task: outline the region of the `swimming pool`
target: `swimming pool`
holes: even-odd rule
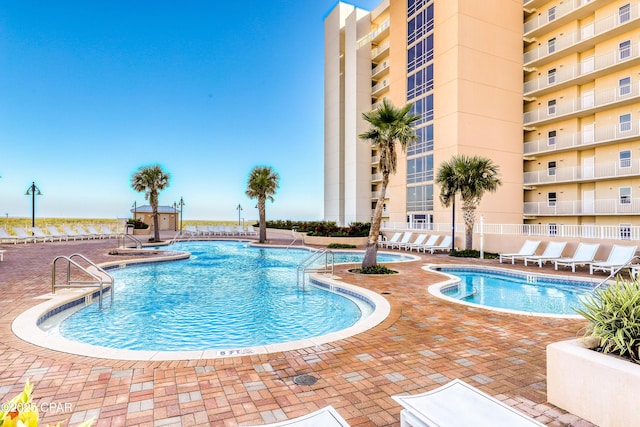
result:
[[[116,279],[114,303],[101,310],[94,304],[78,310],[64,320],[44,321],[43,326],[49,336],[102,347],[139,351],[194,351],[219,350],[222,355],[229,349],[243,349],[324,337],[346,330],[363,327],[375,308],[384,303],[363,289],[333,283],[329,285],[316,281],[315,285],[300,289],[296,283],[296,268],[299,262],[310,254],[309,250],[255,247],[243,242],[185,242],[172,246],[172,250],[185,250],[193,254],[189,260],[169,263],[156,263],[109,271]],[[335,252],[335,262],[360,262],[364,254],[352,252]],[[415,258],[402,255],[380,253],[380,262],[406,261]]]
[[[448,275],[453,279],[446,282],[431,286],[428,291],[436,296],[467,305],[483,307],[499,311],[540,316],[579,318],[574,309],[581,306],[581,298],[592,290],[595,283],[589,280],[578,280],[555,277],[548,275],[531,274],[502,269],[473,267],[449,267],[440,266],[430,268]]]

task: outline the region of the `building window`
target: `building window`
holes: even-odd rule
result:
[[[426,67],[418,71],[414,74],[409,76],[407,80],[407,99],[410,100],[427,92],[433,89],[434,80],[433,79],[433,64],[431,64]]]
[[[556,236],[558,233],[558,228],[557,224],[553,223],[549,223],[548,226],[548,231],[550,236]]]
[[[407,160],[407,183],[416,183],[429,181],[433,181],[433,155],[424,156],[418,157]]]
[[[555,68],[549,70],[547,75],[548,85],[552,85],[556,83],[556,70]]]
[[[619,23],[621,24],[627,22],[631,19],[631,9],[630,4],[622,5],[619,9]]]
[[[552,21],[556,19],[556,7],[554,6],[548,9],[548,11],[547,16],[548,14],[548,22]]]
[[[627,168],[631,167],[631,150],[624,150],[619,152],[619,162],[620,168]]]
[[[427,185],[423,185],[407,187],[407,212],[416,212],[433,211],[433,185],[429,184]]]
[[[554,146],[556,145],[556,141],[557,131],[555,130],[553,130],[548,132],[548,136],[547,141],[548,146]]]
[[[555,176],[556,174],[556,161],[552,161],[548,162],[548,169],[547,167],[548,176]]]
[[[407,40],[409,45],[422,37],[427,33],[434,29],[434,16],[433,12],[434,8],[432,3],[425,9],[416,14],[414,17],[409,20],[408,25]]]
[[[429,124],[429,125],[419,128],[415,129],[415,131],[417,138],[407,146],[407,156],[411,156],[431,151],[433,151],[433,125]]]
[[[557,196],[556,192],[549,192],[547,195],[548,208],[549,207],[555,207],[557,203]]]
[[[555,115],[556,111],[556,101],[555,99],[553,100],[548,101],[548,115]]]
[[[624,114],[619,116],[619,128],[620,132],[626,132],[631,130],[631,115],[629,112],[628,114]]]
[[[555,52],[556,48],[556,38],[553,38],[548,40],[547,45],[548,50],[548,54]]]
[[[632,41],[629,40],[622,42],[619,45],[619,59],[622,60],[626,59],[631,57],[631,42]]]
[[[407,71],[410,72],[433,60],[434,49],[433,42],[433,34],[430,35],[409,48],[407,54]]]
[[[626,77],[619,80],[619,95],[621,96],[625,96],[630,94],[631,92],[631,79],[630,77]]]
[[[620,229],[619,227],[620,233],[620,239],[623,240],[630,240],[631,238],[631,231],[632,225],[630,224],[620,224]]]
[[[631,204],[631,187],[620,187],[619,190],[619,202],[622,206],[623,205]]]

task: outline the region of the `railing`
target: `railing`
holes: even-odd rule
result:
[[[383,79],[382,81],[373,86],[371,91],[372,95],[373,95],[382,90],[386,88],[388,88],[389,84],[388,79]]]
[[[380,34],[390,27],[390,19],[387,19],[368,34],[357,41],[357,47],[360,48],[370,42],[374,39]]]
[[[551,16],[549,13],[540,14],[529,20],[524,23],[524,34],[526,34],[552,22],[558,20],[564,16],[572,13],[576,10],[592,2],[592,0],[571,0],[561,3],[555,6],[555,14]]]
[[[579,64],[558,69],[556,73],[551,79],[549,75],[544,75],[540,77],[524,82],[524,93],[525,95],[564,83],[569,82],[580,77],[584,77],[615,66],[619,64],[628,62],[634,59],[640,58],[640,43],[635,43],[630,46],[629,51],[629,55],[622,58],[620,56],[620,51],[617,49],[601,55],[588,58],[584,60]]]
[[[553,144],[551,144],[549,139],[541,139],[524,143],[524,155],[552,152],[565,149],[570,149],[582,146],[591,146],[597,144],[602,144],[630,139],[640,136],[640,121],[629,123],[628,130],[621,130],[621,125],[613,125],[609,126],[595,127],[592,131],[562,135],[553,138]]]
[[[111,302],[113,302],[114,294],[114,280],[111,275],[84,256],[80,254],[73,254],[70,256],[57,256],[52,262],[52,293],[55,293],[57,287],[99,287],[99,308],[103,308],[102,297],[105,285],[110,285]],[[59,284],[56,281],[56,265],[59,260],[64,260],[67,262],[66,279],[65,283]],[[71,266],[77,267],[83,273],[94,280],[72,280],[71,275]],[[84,267],[77,262],[74,258],[78,258],[90,265],[88,267]]]
[[[385,70],[389,68],[389,61],[387,60],[385,60],[374,68],[371,73],[372,77]]]
[[[621,202],[621,199],[578,200],[566,201],[557,201],[550,206],[548,202],[524,202],[524,215],[544,216],[567,215],[640,215],[640,198],[634,199],[624,199],[628,201]]]
[[[578,30],[565,35],[556,37],[554,47],[552,51],[545,45],[540,46],[524,53],[524,64],[526,65],[550,55],[555,54],[563,50],[587,41],[596,37],[617,27],[624,25],[629,25],[636,21],[640,15],[637,2],[631,8],[628,15],[623,19],[616,13],[590,24],[586,25]]]
[[[614,178],[627,176],[640,175],[640,159],[634,162],[630,162],[626,167],[621,167],[620,161],[604,163],[597,163],[592,167],[588,167],[576,166],[572,167],[556,168],[552,170],[553,174],[549,174],[550,170],[543,170],[528,172],[524,172],[524,185],[530,185],[565,182],[573,182],[577,180],[590,180]]]
[[[630,101],[640,96],[640,81],[635,84],[630,86],[625,89],[617,87],[593,93],[583,94],[583,98],[575,98],[571,100],[557,103],[553,106],[547,106],[530,111],[524,113],[523,120],[525,126],[548,120],[558,119],[569,115],[588,112],[597,108],[611,105],[619,102]]]
[[[142,242],[131,234],[130,234],[121,233],[116,235],[117,242],[117,246],[120,248],[126,248],[126,242],[127,240],[131,240],[135,244],[137,249],[141,249],[142,247]]]
[[[636,256],[634,255],[628,262],[621,266],[615,269],[603,280],[593,288],[593,292],[594,291],[598,289],[602,286],[606,284],[610,280],[617,276],[621,270],[626,269],[624,268],[629,268],[635,264],[633,263],[637,260],[640,261],[640,256]]]
[[[390,44],[388,40],[387,42],[384,43],[373,49],[372,48],[371,55],[371,59],[375,58],[379,55],[385,51],[389,49]]]
[[[297,269],[297,284],[299,288],[302,281],[302,288],[305,289],[306,279],[306,275],[311,272],[322,273],[330,273],[333,277],[334,269],[334,254],[331,250],[322,249],[312,253],[298,264]],[[318,266],[314,267],[313,264],[325,256],[324,267]]]

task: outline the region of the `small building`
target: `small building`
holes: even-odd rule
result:
[[[179,209],[169,206],[158,206],[158,222],[159,230],[172,230],[177,231],[179,228]],[[153,208],[149,205],[144,205],[142,206],[138,206],[130,210],[134,217],[149,225],[149,228],[152,229],[154,224],[153,219]]]

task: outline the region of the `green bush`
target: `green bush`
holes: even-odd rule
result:
[[[388,268],[384,265],[376,264],[375,265],[367,267],[361,269],[357,269],[353,270],[353,272],[361,274],[396,274],[397,272]]]
[[[356,248],[356,245],[349,244],[335,243],[330,243],[327,247],[327,248],[334,249],[352,249]]]
[[[129,219],[128,221],[127,219],[127,224],[135,226],[134,227],[134,229],[145,229],[149,228],[149,225],[143,222],[142,220],[138,219]]]
[[[639,362],[640,328],[640,278],[629,280],[624,280],[618,277],[615,284],[597,290],[583,300],[583,307],[575,310],[591,323],[586,335],[599,338],[601,348],[603,353],[611,353],[630,358],[635,362]]]
[[[450,253],[450,255],[455,257],[472,258],[480,258],[480,252],[477,250],[457,250]],[[484,252],[484,259],[495,259],[499,258],[499,254],[491,253]]]
[[[348,227],[338,227],[336,223],[332,221],[302,221],[280,220],[267,221],[267,228],[284,229],[291,229],[295,227],[297,231],[308,234],[310,236],[337,237],[361,237],[368,236],[371,224],[358,222],[351,223]]]

